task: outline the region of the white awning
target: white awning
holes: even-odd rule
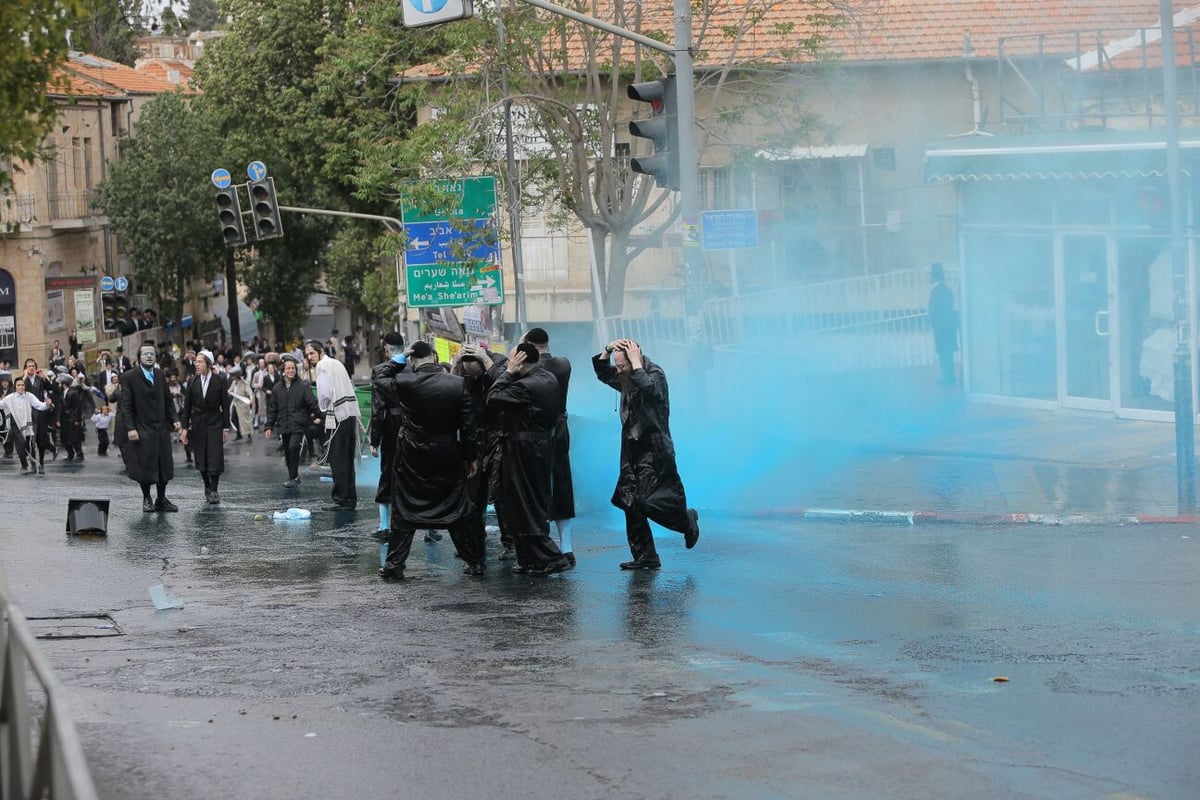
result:
[[[787,150],[761,150],[757,153],[757,157],[772,161],[787,161],[821,159],[862,158],[866,155],[869,145],[865,144],[839,144],[820,146],[800,146]]]

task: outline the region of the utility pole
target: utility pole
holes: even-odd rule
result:
[[[524,286],[522,231],[522,220],[520,202],[519,184],[517,179],[513,138],[513,106],[509,91],[506,60],[501,61],[501,89],[504,99],[506,166],[506,185],[512,246],[511,252],[514,270],[514,282],[516,325],[517,331],[524,331],[526,324]],[[497,8],[498,49],[503,60],[505,51],[505,29],[502,10]]]
[[[1172,0],[1159,0],[1163,67],[1163,95],[1166,129],[1166,168],[1174,313],[1176,325],[1176,347],[1174,355],[1174,403],[1178,510],[1181,515],[1190,514],[1196,510],[1194,416],[1192,397],[1192,366],[1187,274],[1184,234],[1184,212],[1187,199],[1181,190],[1179,127],[1174,12]]]

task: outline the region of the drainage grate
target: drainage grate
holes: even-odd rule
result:
[[[41,617],[27,617],[28,622],[36,638],[45,640],[62,639],[98,638],[124,635],[113,620],[108,614],[91,614],[89,615]]]

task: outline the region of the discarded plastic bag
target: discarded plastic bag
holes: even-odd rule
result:
[[[275,521],[294,521],[307,520],[311,518],[311,511],[301,508],[293,507],[283,511],[278,511],[274,512],[273,517]]]
[[[157,584],[149,587],[149,592],[152,602],[157,610],[163,610],[183,607],[183,601],[179,598],[171,593],[163,584]]]

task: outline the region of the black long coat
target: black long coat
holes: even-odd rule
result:
[[[935,343],[935,350],[939,353],[954,353],[958,348],[957,334],[958,330],[958,320],[954,305],[953,293],[944,282],[939,281],[931,288],[929,300],[928,316]]]
[[[500,477],[500,501],[504,510],[504,522],[514,535],[548,535],[551,510],[553,460],[552,453],[555,426],[560,414],[561,404],[558,380],[538,362],[519,378],[505,371],[497,377],[487,397],[488,407],[502,410],[504,422]]]
[[[198,472],[219,475],[224,471],[223,431],[230,429],[230,399],[227,376],[219,373],[213,373],[206,392],[202,392],[201,376],[197,373],[183,387],[183,404],[180,420],[182,427],[188,431],[188,444],[192,447],[195,466]]]
[[[62,398],[60,418],[60,437],[64,446],[78,447],[83,443],[83,421],[91,417],[95,409],[95,405],[89,390],[83,386],[72,386],[67,389]]]
[[[277,435],[306,433],[313,424],[313,420],[322,416],[310,383],[298,377],[288,386],[281,376],[271,389],[267,404],[268,408],[266,429]]]
[[[538,362],[557,379],[560,398],[561,411],[555,425],[553,441],[553,463],[551,511],[551,519],[560,520],[576,517],[572,473],[570,461],[570,437],[567,410],[567,402],[571,370],[571,363],[567,358],[554,356],[547,353],[541,355]]]
[[[139,365],[123,373],[120,379],[121,389],[118,402],[118,420],[124,423],[117,444],[124,452],[129,479],[139,483],[156,483],[170,481],[174,476],[172,453],[171,433],[177,420],[166,377],[160,367],[153,368],[153,383],[147,380]],[[127,440],[129,430],[137,430],[140,439],[136,442]]]
[[[393,528],[447,528],[464,520],[473,508],[467,485],[466,463],[476,459],[476,433],[475,410],[461,377],[446,373],[437,364],[425,364],[412,371],[393,364],[374,385],[386,408],[400,408],[401,425],[396,445],[391,502]]]
[[[380,458],[380,477],[375,498],[376,504],[391,503],[394,460],[397,438],[401,427],[400,416],[402,409],[398,406],[388,407],[383,400],[387,392],[375,389],[378,381],[390,381],[399,365],[389,360],[372,367],[371,379],[372,383],[372,411],[368,436],[370,446],[379,450]]]
[[[677,470],[674,447],[669,428],[669,390],[665,372],[643,355],[643,367],[622,376],[602,353],[593,357],[593,366],[598,379],[621,393],[620,413],[622,428],[619,477],[610,502],[621,509],[643,515],[669,529],[684,533],[690,530],[685,491]]]

